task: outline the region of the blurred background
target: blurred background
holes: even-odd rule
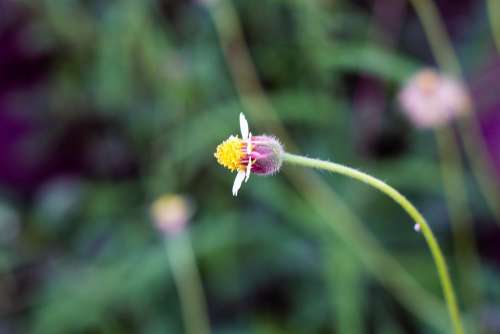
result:
[[[245,112],[253,133],[277,134],[289,152],[336,161],[360,169],[388,182],[407,196],[427,218],[445,254],[468,333],[500,333],[500,216],[499,212],[500,142],[500,10],[495,1],[310,0],[0,0],[0,333],[185,333],[196,296],[186,308],[177,290],[196,291],[201,287],[202,312],[209,320],[211,333],[452,333],[434,263],[427,246],[404,211],[375,190],[341,176],[286,166],[274,177],[251,177],[235,199],[230,192],[234,175],[217,165],[212,153],[222,140],[239,133],[238,113]],[[398,103],[398,93],[413,73],[429,66],[464,80],[475,108],[469,116],[436,129],[419,129],[409,122]],[[150,205],[163,194],[178,194],[190,202],[191,214],[180,235],[155,228]],[[178,249],[181,255],[192,254],[191,260],[175,261]]]

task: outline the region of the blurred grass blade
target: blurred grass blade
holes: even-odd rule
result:
[[[492,32],[493,38],[498,52],[500,52],[500,1],[496,0],[487,0],[487,9],[490,21]]]

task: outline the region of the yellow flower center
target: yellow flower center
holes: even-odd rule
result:
[[[241,164],[241,160],[244,156],[243,146],[244,144],[243,140],[237,137],[231,136],[229,138],[217,146],[214,156],[219,164],[225,167],[231,171],[239,170],[243,170],[246,168]]]

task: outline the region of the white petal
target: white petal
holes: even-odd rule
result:
[[[247,182],[249,178],[251,173],[251,170],[252,162],[250,158],[246,169],[246,174],[245,183]]]
[[[242,139],[245,140],[248,138],[249,130],[248,123],[243,113],[240,113],[240,128],[242,136]]]
[[[243,171],[239,171],[236,176],[232,189],[233,196],[237,196],[237,194],[242,184],[242,183],[245,178],[245,172]]]
[[[252,136],[251,132],[249,132],[247,143],[247,154],[250,154],[252,150],[252,146],[251,142]]]

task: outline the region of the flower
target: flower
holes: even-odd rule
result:
[[[415,126],[421,128],[432,128],[441,126],[462,115],[466,114],[470,111],[471,103],[470,98],[463,84],[458,80],[442,75],[431,69],[423,69],[410,78],[402,90],[399,95],[399,101],[404,112]]]
[[[171,194],[166,194],[155,200],[151,207],[151,213],[155,226],[162,232],[169,235],[174,235],[183,230],[183,229],[188,222],[192,215],[192,207],[187,199],[183,196]]]
[[[265,135],[253,136],[249,131],[248,123],[243,113],[240,113],[240,127],[242,138],[232,135],[226,140],[217,146],[214,156],[219,164],[232,171],[238,171],[231,191],[235,197],[243,182],[247,182],[252,172],[258,175],[271,175],[278,172],[282,163],[283,148],[279,141],[274,137]]]

